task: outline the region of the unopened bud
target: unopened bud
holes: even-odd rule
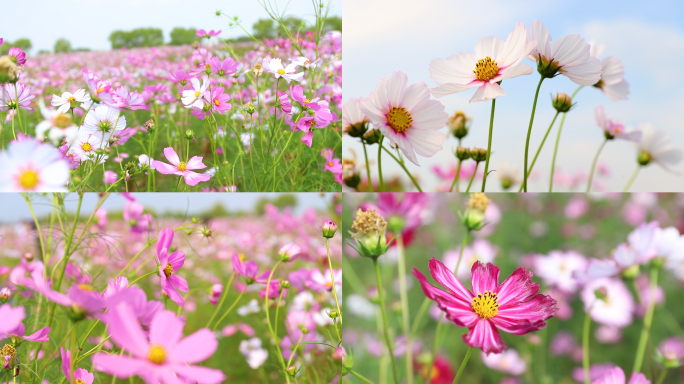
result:
[[[568,112],[573,106],[571,97],[564,93],[558,93],[553,97],[552,102],[553,107],[559,112],[564,113]]]
[[[144,125],[148,132],[149,133],[151,133],[155,131],[155,124],[154,120],[150,119]]]
[[[367,133],[363,135],[363,138],[366,143],[370,145],[378,143],[383,136],[383,134],[377,129],[369,129]]]
[[[194,131],[192,130],[186,130],[185,134],[186,138],[190,140],[194,138]]]
[[[256,109],[253,103],[252,104],[251,102],[246,104],[245,109],[246,112],[251,115],[255,113]]]
[[[9,288],[7,287],[2,287],[4,288],[0,289],[0,302],[4,304],[5,303],[9,301],[11,297],[11,292]]]
[[[336,310],[331,310],[328,314],[328,316],[332,319],[336,318],[340,316],[340,313]]]
[[[283,289],[287,289],[291,287],[291,283],[287,280],[282,280],[280,281],[280,285]]]
[[[32,261],[34,259],[34,255],[30,252],[26,252],[24,255],[24,258],[28,261]]]
[[[466,160],[470,158],[471,158],[471,153],[469,149],[468,148],[459,146],[456,150],[455,155],[459,160]]]
[[[333,238],[336,234],[337,230],[337,226],[335,222],[331,220],[327,220],[323,225],[321,234],[322,233],[323,237],[328,238]]]
[[[470,150],[473,161],[474,160],[477,162],[485,161],[487,157],[487,150],[480,148],[475,147]]]
[[[644,151],[640,151],[640,152],[637,159],[639,165],[644,166],[648,165],[653,159],[653,158],[648,152]]]
[[[299,371],[299,368],[294,365],[290,365],[286,370],[287,374],[293,377],[295,377]]]

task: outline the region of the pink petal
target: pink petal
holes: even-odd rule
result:
[[[538,293],[539,289],[539,284],[535,283],[531,280],[533,275],[530,271],[527,274],[524,267],[519,267],[498,287],[497,294],[499,309],[509,303],[514,304],[518,302],[524,301],[528,298]]]
[[[150,325],[150,344],[163,346],[167,352],[167,353],[175,348],[177,343],[183,337],[183,332],[184,322],[171,311],[165,310],[161,310],[156,313]]]
[[[493,264],[489,263],[484,264],[479,261],[476,261],[471,268],[471,282],[472,292],[476,295],[487,291],[496,292],[496,290],[498,285],[500,269]]]
[[[174,271],[176,271],[180,269],[184,264],[185,256],[184,252],[180,251],[176,251],[171,254],[168,259],[168,264],[169,262],[172,266]]]
[[[211,176],[212,175],[206,174],[201,174],[189,171],[185,171],[184,173],[183,171],[183,177],[185,181],[186,184],[190,186],[194,186],[198,184],[200,182],[202,182],[210,180]]]
[[[25,317],[25,312],[24,307],[13,308],[8,304],[0,306],[0,316],[3,320],[0,324],[0,333],[7,333],[17,327]]]
[[[186,165],[186,169],[191,169],[189,170],[198,169],[203,169],[207,167],[203,163],[203,157],[194,156],[188,161]]]
[[[189,380],[198,382],[204,384],[209,384],[220,383],[225,379],[225,375],[219,370],[197,366],[193,366],[175,365],[172,369],[179,375]]]
[[[75,370],[74,375],[74,379],[76,380],[80,379],[86,383],[84,384],[92,384],[94,380],[94,374],[90,373],[85,369],[81,368]]]
[[[170,278],[171,284],[178,290],[184,292],[188,292],[189,290],[188,284],[186,280],[182,277],[174,273]]]
[[[168,251],[171,247],[174,236],[174,230],[168,227],[161,230],[157,242],[157,254],[159,258],[160,264],[164,267],[168,260]]]
[[[430,273],[437,283],[443,286],[459,299],[470,304],[474,296],[471,292],[467,290],[464,286],[442,262],[434,258],[429,261]]]
[[[447,318],[459,326],[472,327],[479,318],[472,309],[470,301],[465,301],[457,297],[439,289],[429,284],[427,280],[420,271],[414,268],[413,273],[418,279],[426,296],[437,303],[440,309],[447,313]]]
[[[175,150],[171,147],[166,147],[164,150],[164,154],[165,156],[172,165],[177,166],[180,164],[180,160],[178,155]]]
[[[198,363],[207,359],[213,355],[218,345],[218,342],[214,333],[207,328],[199,330],[180,341],[174,349],[169,351],[169,362],[184,364],[189,364]]]
[[[137,357],[147,358],[149,350],[149,345],[146,337],[139,323],[136,315],[126,302],[121,302],[114,309],[109,311],[107,324],[110,334],[115,343],[130,353]]]
[[[48,341],[49,339],[48,335],[50,331],[50,327],[46,327],[28,336],[24,336],[23,339],[31,341],[41,342]]]
[[[122,356],[114,354],[98,353],[92,356],[92,360],[93,366],[98,370],[109,374],[118,378],[127,378],[139,374],[149,368],[150,363],[144,360],[140,360],[127,356]]]
[[[508,347],[502,340],[498,331],[492,322],[488,320],[479,320],[474,328],[470,328],[468,333],[462,336],[463,340],[468,346],[482,349],[483,352],[487,354],[492,353],[501,353]]]
[[[152,166],[158,171],[163,174],[174,174],[178,171],[176,166],[174,166],[164,163],[160,161],[155,160],[153,161],[152,162]]]

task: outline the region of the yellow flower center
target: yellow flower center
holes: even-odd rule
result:
[[[98,94],[104,91],[104,88],[98,88],[97,91]]]
[[[92,150],[92,145],[90,143],[86,142],[81,145],[83,151],[88,152]]]
[[[59,114],[55,117],[53,122],[56,127],[61,128],[61,129],[66,128],[72,125],[71,118],[71,117],[65,114]]]
[[[471,306],[477,315],[483,320],[491,318],[497,315],[498,311],[497,294],[490,291],[485,291],[484,294],[478,294],[477,297],[474,297]]]
[[[483,59],[479,60],[476,65],[476,69],[473,71],[476,75],[476,79],[483,81],[488,81],[493,78],[498,74],[499,68],[497,63],[488,56]]]
[[[75,103],[76,101],[75,97],[73,96],[69,96],[71,97],[68,97],[67,101],[71,104]]]
[[[307,104],[311,102],[310,99],[308,99],[308,98],[304,100],[304,103]]]
[[[76,379],[75,382],[75,384],[86,384],[85,381],[84,381],[81,379]]]
[[[25,170],[21,175],[19,179],[19,183],[23,189],[30,190],[34,189],[39,182],[39,178],[37,173],[32,170]]]
[[[328,162],[328,166],[332,167],[333,166],[333,162]]]
[[[433,365],[432,369],[430,372],[430,381],[435,378],[439,375],[439,370]],[[422,369],[421,370],[421,376],[423,379],[427,377],[428,376],[428,372],[430,367],[428,365],[424,365]]]
[[[12,344],[7,344],[0,348],[0,356],[10,356],[10,360],[16,356],[16,349]]]
[[[198,92],[197,90],[195,93],[195,98],[198,98],[200,94],[199,90]]]
[[[214,103],[217,107],[218,106],[220,105],[220,101],[218,99],[214,99]]]
[[[410,113],[403,107],[392,107],[387,115],[388,124],[397,132],[401,133],[406,131],[412,126],[413,119]]]
[[[160,346],[156,345],[150,349],[150,350],[148,359],[153,363],[158,364],[162,364],[165,362],[166,358],[166,354],[164,348]]]
[[[82,283],[83,284],[79,284],[78,288],[83,291],[88,291],[90,292],[94,291],[94,290],[92,286],[88,284]]]
[[[283,69],[278,69],[277,72],[278,74],[283,75],[285,74],[285,70]]]
[[[185,171],[187,168],[187,163],[185,162],[180,162],[177,167],[178,170],[181,171]]]
[[[166,267],[164,269],[164,273],[167,278],[171,276],[173,273],[173,268],[170,263],[167,263]]]

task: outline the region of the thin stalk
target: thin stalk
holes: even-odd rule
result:
[[[491,147],[493,132],[493,124],[495,109],[495,103],[496,99],[492,99],[492,103],[490,121],[489,132],[487,152],[484,175],[483,177],[482,188],[481,192],[485,192],[486,181],[488,174],[488,168],[491,155]]]
[[[138,277],[138,278],[129,283],[128,287],[130,287],[134,284],[140,280],[144,278],[158,273],[158,272],[159,271],[155,270],[151,272],[150,272]]]
[[[378,262],[376,257],[371,260],[373,260],[376,276],[377,284],[383,323],[383,331],[391,362],[392,365],[394,382],[395,384],[399,384],[399,382],[395,360],[393,349],[390,338],[385,307],[380,271]]]
[[[454,180],[450,189],[449,192],[452,192],[454,188],[455,185],[456,187],[456,191],[459,192],[458,183],[460,175],[460,172],[462,161],[463,160],[459,159],[458,162],[456,173]]]
[[[422,190],[414,178],[405,166],[404,162],[395,156],[390,151],[383,147],[381,148],[385,150],[385,152],[386,152],[398,163],[409,177],[413,183],[416,188],[417,188],[419,192],[423,192]]]
[[[531,135],[538,97],[539,91],[543,81],[544,77],[542,76],[536,90],[530,121],[528,129],[525,149],[524,170],[523,191],[527,192],[527,178],[528,161],[529,143]]]
[[[529,177],[543,146],[552,128],[559,113],[560,112],[557,112],[552,120],[552,121],[536,153],[530,166],[530,168],[527,172],[527,176]],[[521,192],[523,187],[522,184],[518,192]]]
[[[371,179],[370,169],[365,141],[362,138],[361,142],[363,146],[364,151],[365,165],[367,174],[367,178],[370,192],[374,192],[374,191]]]
[[[268,307],[269,297],[270,283],[273,277],[275,271],[280,264],[281,264],[282,260],[278,260],[271,271],[267,280],[266,287],[264,306],[264,310],[266,314],[267,324],[269,328],[273,341],[276,347],[277,356],[282,368],[283,372],[285,372],[285,377],[288,384],[290,383],[289,374],[286,373],[287,367],[283,358],[282,355],[277,338],[277,335],[274,331],[270,318],[270,312]]]
[[[222,293],[222,296],[212,315],[209,320],[205,326],[205,328],[208,328],[222,307],[224,302],[228,295],[227,293],[231,286],[233,281],[236,274],[234,271],[230,278]]]
[[[214,325],[211,331],[215,331],[218,326],[225,318],[234,308],[240,300],[246,290],[246,288],[245,287],[240,293],[234,302],[222,316]]]
[[[479,162],[476,162],[476,167],[474,170],[469,183],[466,191],[464,192],[468,193],[469,192],[473,182],[475,176],[477,172],[477,170],[479,166]]]
[[[412,344],[412,339],[410,331],[410,324],[409,309],[406,276],[406,265],[405,260],[403,239],[401,235],[396,237],[396,241],[398,257],[398,272],[401,308],[403,332],[407,338],[406,357],[406,364],[407,384],[413,384],[413,367]]]
[[[637,352],[632,372],[641,372],[641,368],[645,354],[646,346],[649,336],[653,318],[655,306],[655,295],[657,287],[658,273],[658,267],[652,266],[650,272],[650,297],[648,309],[644,317],[643,327],[641,333],[637,349]]]
[[[655,384],[662,384],[666,378],[668,369],[666,368],[664,368],[660,373],[656,381],[655,380]]]
[[[628,191],[635,180],[641,168],[639,165],[633,174],[630,178],[628,182],[625,186],[622,192],[624,193]]]
[[[384,137],[382,137],[378,143],[379,147],[378,152],[378,163],[379,183],[379,188],[380,192],[384,192],[384,185],[382,173],[381,156],[382,147],[382,143],[384,139]]]
[[[454,379],[453,384],[457,384],[461,376],[470,357],[472,353],[473,349],[472,347],[469,347],[464,358]]]
[[[590,192],[594,173],[597,162],[597,161],[602,150],[606,144],[608,140],[607,139],[602,142],[593,160],[588,180],[587,187],[585,192],[587,193]]]
[[[553,183],[553,179],[555,168],[556,157],[560,139],[561,134],[564,124],[565,119],[568,112],[564,113],[560,123],[555,145],[554,152],[551,165],[551,169],[549,185],[549,193],[552,192]],[[578,92],[583,86],[579,86],[571,95],[571,100],[573,100]]]
[[[71,350],[70,369],[69,374],[70,372],[70,382],[74,383],[75,381],[74,377],[76,362],[76,358],[78,350],[78,345],[77,340],[76,329],[78,322],[73,322],[71,336]]]
[[[359,379],[365,383],[370,384],[375,384],[369,380],[356,372],[352,370],[353,371],[350,371],[351,374]]]
[[[329,248],[329,240],[330,239],[326,238],[326,248],[330,273],[331,276],[332,288],[334,295],[336,305],[340,320],[340,324],[342,324],[342,313],[341,308],[339,304],[338,298],[336,290],[334,275]]]
[[[591,307],[586,312],[584,321],[582,342],[583,346],[583,360],[584,384],[590,384],[590,378],[589,351],[589,339],[591,324],[591,319],[589,314]]]

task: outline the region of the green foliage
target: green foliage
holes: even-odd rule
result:
[[[323,32],[334,31],[342,31],[342,20],[341,18],[337,16],[333,16],[326,19],[325,18],[325,23],[323,28]]]
[[[65,53],[73,51],[70,41],[64,38],[60,38],[55,42],[54,47],[53,49],[55,53]]]
[[[282,19],[282,26],[277,24],[273,19],[260,19],[252,25],[252,33],[257,39],[270,38],[274,38],[278,36],[282,27],[284,27],[294,32],[299,32],[304,33],[313,31],[316,27],[306,24],[302,19],[295,16],[289,16]],[[322,32],[324,33],[335,30],[342,31],[342,22],[341,18],[337,16],[325,18],[325,23]],[[235,39],[240,40],[241,38]]]
[[[169,44],[174,46],[185,45],[191,45],[193,42],[201,40],[196,34],[196,29],[192,27],[189,28],[175,27],[170,33],[171,40]]]
[[[272,38],[276,36],[277,32],[274,21],[271,19],[260,19],[252,25],[253,35],[257,38],[261,39],[264,38]]]
[[[31,51],[32,45],[31,41],[27,38],[20,38],[13,42],[13,43],[5,39],[4,42],[0,47],[0,55],[7,55],[10,48],[15,47],[22,49],[22,51],[27,52]]]
[[[144,47],[161,46],[164,42],[162,30],[158,28],[137,28],[130,31],[117,30],[112,32],[109,37],[109,40],[113,49],[117,49],[125,47],[127,48]]]

